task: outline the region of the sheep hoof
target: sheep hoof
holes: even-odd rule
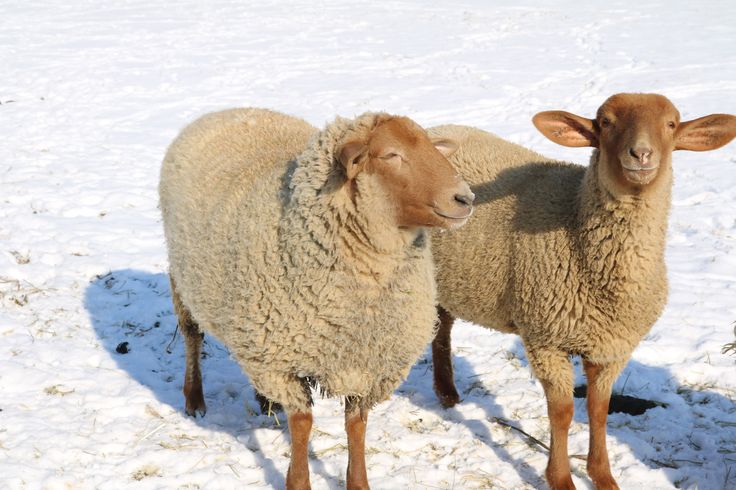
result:
[[[568,469],[566,472],[562,472],[562,474],[555,474],[555,472],[550,471],[549,467],[545,472],[546,479],[551,490],[577,490],[572,480],[571,474]],[[595,489],[598,489],[597,485]]]
[[[436,384],[435,383],[434,390],[441,404],[445,408],[450,408],[454,406],[460,402],[459,394],[458,393],[454,386],[446,387],[441,387]]]
[[[201,379],[197,378],[190,382],[185,380],[183,391],[185,398],[185,413],[190,416],[194,417],[198,414],[203,418],[207,410],[202,387]]]
[[[200,418],[204,417],[206,413],[206,408],[195,408],[197,409],[186,408],[185,413],[189,416],[196,418],[198,414]]]
[[[437,395],[441,404],[444,408],[449,408],[453,407],[460,402],[459,396],[456,391],[455,393],[446,393],[448,394],[441,393],[437,393]]]
[[[576,487],[571,482],[569,483],[565,483],[554,485],[550,485],[551,490],[576,490]]]
[[[186,401],[185,412],[187,415],[196,418],[198,414],[202,419],[205,415],[207,410],[206,405],[203,399],[201,401],[195,402]]]
[[[589,475],[593,481],[596,490],[619,490],[619,486],[609,472],[607,475],[596,477]]]

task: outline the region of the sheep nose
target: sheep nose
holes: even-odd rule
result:
[[[474,194],[472,192],[469,194],[455,194],[454,199],[457,203],[465,207],[469,207],[473,205],[472,204],[475,198]]]
[[[640,146],[641,147],[631,148],[629,152],[632,156],[638,160],[643,163],[647,161],[650,157],[652,153],[652,149],[648,147],[644,147]]]

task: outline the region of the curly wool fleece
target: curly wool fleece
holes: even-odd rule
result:
[[[473,187],[477,197],[475,216],[468,225],[447,236],[437,234],[433,237],[440,305],[454,316],[487,327],[521,335],[533,372],[542,380],[551,380],[572,397],[573,371],[567,355],[581,355],[592,362],[610,365],[600,376],[607,377],[604,383],[610,386],[643,336],[647,333],[662,312],[668,295],[664,252],[672,179],[671,167],[661,169],[659,181],[650,188],[647,199],[634,196],[615,198],[601,186],[598,176],[599,152],[594,150],[589,167],[555,161],[481,130],[464,126],[447,125],[430,129],[430,135],[453,138],[461,148],[449,159]]]
[[[201,327],[225,343],[259,392],[290,410],[308,410],[311,404],[310,383],[317,383],[326,395],[359,397],[361,407],[368,408],[390,396],[434,334],[436,293],[431,256],[424,230],[399,230],[390,219],[392,209],[375,176],[362,173],[356,177],[355,202],[344,185],[345,175],[336,153],[344,141],[367,140],[376,124],[392,116],[368,113],[353,120],[338,118],[320,132],[300,119],[261,109],[234,109],[204,116],[183,130],[168,150],[161,172],[160,197],[170,261],[170,272],[182,300]]]

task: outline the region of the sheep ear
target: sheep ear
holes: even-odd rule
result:
[[[599,143],[598,138],[598,132],[593,120],[589,119],[564,111],[545,111],[535,115],[532,120],[534,125],[545,137],[554,142],[561,145],[571,147],[598,147]]]
[[[445,138],[432,138],[431,142],[440,153],[447,158],[456,152],[459,147],[458,143],[453,140]]]
[[[338,159],[343,166],[348,180],[353,180],[363,168],[365,163],[368,147],[364,143],[358,142],[348,142],[341,147],[338,153]]]
[[[682,123],[678,126],[675,138],[675,150],[707,151],[719,148],[730,142],[736,135],[736,116],[724,114],[713,114]]]

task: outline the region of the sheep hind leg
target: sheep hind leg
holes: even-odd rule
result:
[[[206,405],[203,393],[201,371],[200,367],[201,347],[204,334],[200,330],[198,324],[193,320],[189,311],[183,303],[177,291],[175,283],[172,277],[171,282],[171,291],[174,309],[178,319],[178,327],[185,340],[186,358],[185,377],[183,391],[185,398],[185,411],[187,415],[194,417],[198,414],[203,418],[206,413]]]
[[[545,475],[550,488],[554,490],[570,490],[575,489],[572,479],[568,456],[568,435],[574,411],[573,390],[573,378],[572,365],[566,353],[561,351],[548,349],[536,350],[527,348],[528,357],[533,370],[543,386],[546,395],[550,428],[550,453]]]
[[[584,360],[584,370],[588,381],[587,402],[590,435],[587,465],[587,471],[597,490],[615,490],[619,488],[611,472],[606,443],[606,425],[612,385],[618,375],[625,364],[626,361],[608,364],[597,364]]]
[[[438,306],[439,327],[432,344],[434,390],[443,406],[447,408],[454,406],[459,402],[459,395],[455,386],[452,362],[451,333],[455,318],[443,308]]]
[[[360,400],[354,397],[347,397],[345,403],[345,429],[347,434],[348,444],[348,463],[346,479],[346,484],[347,490],[367,490],[369,489],[365,459],[365,439],[368,410],[361,406]]]

